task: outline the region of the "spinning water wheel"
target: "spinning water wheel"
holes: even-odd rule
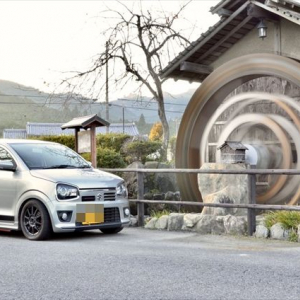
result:
[[[177,138],[176,155],[176,168],[200,168],[208,159],[208,138],[211,130],[215,123],[225,111],[231,110],[231,115],[226,121],[218,139],[218,145],[222,143],[233,135],[245,144],[249,145],[256,158],[257,168],[267,168],[300,169],[300,104],[295,100],[285,95],[256,92],[250,92],[239,94],[228,99],[228,95],[241,85],[254,79],[269,76],[280,78],[300,87],[300,64],[294,60],[274,54],[251,54],[234,59],[224,64],[208,76],[194,94],[187,107],[182,119]],[[257,203],[283,203],[296,204],[300,198],[300,179],[296,176],[280,175],[269,179],[269,186],[257,194]],[[187,201],[197,201],[202,200],[197,181],[197,174],[180,174],[177,179],[183,199]],[[254,105],[259,102],[269,103],[279,108],[280,113],[264,113],[247,111],[247,107]],[[273,141],[268,141],[263,135],[252,140],[248,133],[252,131],[261,129],[273,137]]]

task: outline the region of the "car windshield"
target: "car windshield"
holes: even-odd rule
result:
[[[10,145],[25,163],[29,169],[52,169],[75,168],[90,168],[90,166],[82,157],[72,150],[62,145],[57,144],[31,143],[16,143]]]

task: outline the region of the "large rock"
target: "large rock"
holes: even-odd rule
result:
[[[217,174],[198,174],[198,184],[204,203],[236,203],[234,204],[248,203],[248,186],[247,175]],[[229,214],[242,215],[246,215],[246,209],[221,208],[217,208],[205,207],[202,212],[203,214],[218,215],[225,215]],[[202,165],[201,169],[208,170],[245,170],[247,165],[243,164],[234,164],[212,163],[207,163]]]
[[[169,219],[168,215],[164,215],[162,216],[157,220],[155,224],[155,228],[160,230],[164,230],[168,228],[168,217]]]
[[[224,221],[225,233],[233,235],[245,235],[247,230],[247,223],[244,217],[241,217],[229,215],[224,217]]]
[[[182,231],[183,230],[191,230],[197,223],[201,218],[201,216],[200,214],[196,214],[190,213],[188,214],[184,214],[183,221]]]
[[[183,225],[183,220],[184,214],[178,213],[172,213],[169,215],[168,222],[168,230],[171,231],[177,231],[181,230],[181,229]]]
[[[202,234],[210,234],[212,231],[212,223],[214,222],[215,218],[214,216],[210,215],[201,215],[200,219],[197,223],[197,224],[194,229],[195,229],[196,232]]]
[[[255,237],[260,238],[268,238],[269,236],[269,229],[265,226],[261,224],[256,226]]]
[[[155,226],[158,219],[157,217],[152,217],[154,218],[151,218],[149,222],[144,226],[144,228],[149,229],[155,229]]]
[[[217,216],[214,218],[214,222],[212,222],[211,231],[211,233],[216,235],[220,235],[225,233],[224,218],[223,216]]]
[[[270,229],[270,238],[278,240],[288,240],[289,236],[289,230],[286,230],[281,223],[275,223]]]
[[[130,216],[130,221],[129,226],[135,227],[138,226],[138,222],[137,217],[131,216]]]

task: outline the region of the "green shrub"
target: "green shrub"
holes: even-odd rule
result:
[[[121,149],[125,141],[129,139],[130,137],[129,135],[125,134],[119,134],[109,133],[107,134],[98,134],[96,137],[97,147],[104,148],[102,149],[107,148],[115,150],[117,152],[119,152]]]
[[[81,153],[80,155],[86,160],[90,162],[91,162],[91,153],[87,152],[89,153]]]
[[[163,209],[165,210],[160,211],[156,211],[156,210],[151,211],[150,217],[151,215],[152,219],[154,217],[159,218],[164,215],[170,215],[171,211],[167,210]]]
[[[281,223],[284,229],[290,230],[289,239],[291,241],[296,241],[298,240],[298,236],[297,232],[298,228],[298,225],[300,225],[300,212],[296,211],[279,211],[275,212],[269,212],[265,214],[265,223],[266,227],[270,229],[273,225],[277,223]]]
[[[62,135],[58,136],[33,136],[29,138],[33,139],[59,143],[68,147],[74,150],[75,150],[75,136],[73,135]]]
[[[126,145],[123,150],[127,157],[130,163],[133,161],[137,160],[143,162],[141,163],[145,163],[147,159],[147,155],[148,156],[157,152],[162,149],[161,148],[162,146],[161,142],[153,141],[134,141],[127,144]]]
[[[122,168],[126,167],[126,164],[121,154],[112,149],[104,148],[97,148],[97,166],[100,168]]]
[[[281,223],[285,229],[293,229],[297,230],[298,226],[299,224],[300,226],[300,212],[294,211],[278,211],[276,212],[269,212],[265,214],[265,223],[266,227],[270,229],[273,225],[277,223]]]

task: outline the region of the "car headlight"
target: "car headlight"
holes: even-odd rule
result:
[[[66,200],[75,198],[79,196],[79,192],[77,187],[76,189],[76,187],[64,184],[58,184],[56,188],[57,198],[60,200]]]
[[[128,196],[127,188],[126,187],[123,181],[122,183],[121,181],[120,185],[119,183],[116,189],[116,194],[117,198],[127,198]]]

